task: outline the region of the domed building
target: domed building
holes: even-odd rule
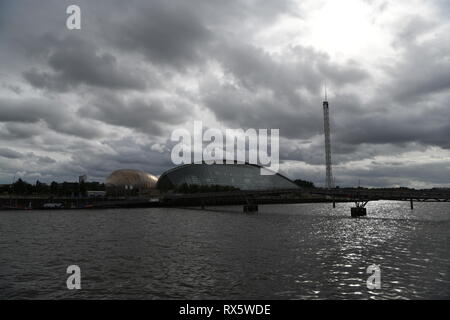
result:
[[[105,182],[106,190],[109,195],[117,196],[132,195],[151,194],[155,191],[156,185],[158,178],[153,175],[149,173],[137,170],[121,169],[123,170],[117,170],[111,173]]]
[[[270,190],[293,189],[300,189],[295,183],[288,178],[278,173],[274,173],[271,175],[261,175],[262,166],[251,164],[215,164],[209,165],[202,163],[200,164],[189,164],[180,166],[169,170],[163,173],[158,180],[157,187],[160,191],[175,190],[183,186],[212,187],[217,186],[239,190]]]

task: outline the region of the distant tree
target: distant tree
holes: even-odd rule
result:
[[[77,182],[68,182],[58,183],[54,181],[49,185],[41,182],[38,179],[34,185],[33,185],[19,178],[19,179],[10,185],[0,185],[0,193],[5,193],[25,195],[32,195],[30,194],[42,195],[49,196],[47,195],[60,196],[71,196],[86,195],[86,191],[105,191],[105,186],[103,183],[95,182],[87,182],[80,184]]]
[[[24,181],[20,178],[15,182],[11,185],[12,193],[21,195],[30,194],[31,194],[33,189],[32,185]]]
[[[0,194],[4,194],[9,192],[10,190],[10,186],[8,185],[0,185]]]
[[[37,193],[40,193],[42,184],[39,180],[37,180],[34,187],[34,191]]]
[[[79,182],[79,192],[81,196],[86,196],[87,192],[86,186],[84,181],[83,180],[80,184]]]
[[[54,181],[53,181],[50,186],[50,192],[52,195],[56,195],[58,191],[58,183]]]
[[[294,181],[298,186],[303,188],[307,188],[312,189],[310,188],[315,188],[315,186],[313,182],[303,180],[299,179],[298,179]]]
[[[48,194],[50,191],[50,187],[45,183],[41,183],[38,179],[35,184],[33,192],[40,195],[44,194]]]

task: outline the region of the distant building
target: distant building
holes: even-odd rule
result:
[[[106,195],[106,191],[86,191],[86,196],[90,198],[105,197]]]
[[[124,169],[115,171],[107,178],[105,183],[107,195],[119,196],[132,195],[153,194],[156,189],[156,185],[158,178],[151,174],[141,171]]]
[[[241,190],[265,190],[296,189],[300,188],[295,183],[286,177],[280,174],[268,175],[261,175],[260,171],[261,167],[257,165],[234,163],[236,164],[193,164],[183,165],[173,169],[169,170],[162,174],[158,181],[157,188],[161,190],[168,190],[180,188],[184,185],[193,186],[214,186],[231,187]]]
[[[83,183],[87,182],[87,175],[81,175],[83,176],[79,176],[79,182],[80,184]]]

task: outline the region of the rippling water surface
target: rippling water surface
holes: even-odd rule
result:
[[[450,203],[416,203],[412,212],[407,202],[374,202],[368,204],[368,218],[350,219],[350,204],[338,204],[335,210],[328,204],[314,204],[261,206],[258,215],[244,215],[241,207],[214,208],[210,211],[175,209],[139,209],[121,210],[0,212],[0,298],[13,299],[80,298],[199,299],[409,299],[450,298]],[[66,287],[66,267],[73,264],[81,267],[82,290],[69,292]],[[380,265],[382,289],[368,290],[366,268],[373,264]]]

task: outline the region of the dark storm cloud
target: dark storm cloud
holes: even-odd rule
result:
[[[41,118],[45,118],[51,115],[52,112],[47,110],[47,105],[44,101],[37,99],[28,100],[16,99],[0,99],[0,106],[2,111],[0,117],[0,122],[21,122],[30,123],[39,121]]]
[[[427,151],[428,146],[417,143],[411,143],[395,144],[391,143],[379,144],[374,144],[364,143],[358,144],[346,143],[341,141],[337,142],[332,139],[332,161],[333,165],[344,166],[351,162],[362,161],[367,159],[371,159],[382,156],[387,157],[401,157],[404,153],[412,151],[425,152]],[[282,140],[280,148],[280,159],[287,161],[301,161],[309,165],[318,166],[322,166],[325,158],[324,149],[324,142],[321,136],[305,145],[299,145],[290,140],[284,141]]]
[[[45,130],[39,126],[39,123],[32,123],[34,124],[27,123],[23,123],[11,122],[9,123],[0,123],[0,139],[7,141],[11,141],[21,139],[30,139],[37,136]]]
[[[19,159],[23,157],[24,156],[20,153],[14,150],[7,148],[0,148],[0,157],[2,157],[12,159]]]
[[[197,13],[195,6],[185,1],[180,2],[168,1],[152,1],[142,8],[140,5],[134,17],[126,20],[116,28],[117,32],[107,34],[122,48],[128,51],[140,51],[152,64],[158,64],[175,66],[179,68],[183,68],[199,61],[202,55],[202,48],[205,43],[211,36],[208,30],[201,22],[201,18]]]
[[[278,100],[272,93],[260,92],[250,92],[244,89],[227,85],[223,86],[219,85],[215,88],[207,87],[207,93],[205,93],[204,102],[214,113],[219,120],[223,121],[229,126],[233,128],[261,128],[280,129],[280,135],[287,137],[310,137],[313,131],[319,132],[321,123],[320,112],[314,111],[312,104],[308,101],[303,101],[302,105],[304,109],[291,105],[285,96]]]
[[[287,57],[282,57],[268,54],[262,49],[249,45],[234,42],[225,44],[217,48],[218,59],[226,71],[230,72],[240,84],[250,90],[257,88],[265,88],[271,90],[276,94],[286,96],[294,101],[296,90],[304,88],[313,94],[321,96],[324,85],[326,81],[334,83],[338,87],[348,84],[361,82],[370,76],[356,62],[351,61],[344,65],[333,63],[328,55],[308,47],[296,46],[286,53]]]
[[[398,86],[393,93],[394,97],[399,100],[406,102],[418,99],[427,99],[431,94],[443,92],[450,89],[450,74],[448,71],[450,68],[450,45],[430,42],[424,45],[411,45],[407,47],[407,52],[404,62],[398,66],[397,70],[392,72],[398,77]],[[411,72],[417,75],[412,77]],[[435,49],[430,51],[430,47]],[[425,60],[427,63],[423,63]]]
[[[5,172],[12,172],[18,177],[26,178],[27,177],[33,180],[42,174],[39,172],[44,172],[50,168],[57,163],[56,160],[48,156],[44,156],[36,154],[33,152],[19,152],[15,150],[2,148],[0,151],[0,179],[3,178]]]
[[[85,138],[93,138],[101,136],[102,130],[89,123],[83,122],[73,116],[67,106],[61,103],[47,99],[22,99],[18,98],[10,99],[6,99],[0,98],[0,123],[6,123],[6,131],[14,133],[14,129],[17,134],[27,135],[27,129],[23,127],[11,127],[10,123],[41,124],[42,131],[45,131],[45,126],[57,132],[73,135]],[[32,127],[30,130],[37,129]]]
[[[402,57],[401,61],[393,67],[388,67],[387,70],[396,80],[395,86],[390,89],[391,93],[394,98],[403,102],[413,101],[421,98],[428,99],[430,94],[438,93],[450,89],[450,74],[448,71],[450,68],[450,43],[436,36],[437,31],[441,26],[437,21],[433,21],[422,17],[414,16],[410,16],[406,21],[401,24],[397,33],[395,44]]]
[[[112,125],[120,126],[137,130],[146,133],[159,136],[167,132],[167,126],[181,123],[187,120],[192,107],[186,102],[168,98],[164,100],[158,99],[134,98],[126,99],[113,94],[101,96],[95,99],[89,104],[80,109],[78,113],[80,116],[97,120]]]
[[[417,142],[422,144],[439,146],[443,148],[450,148],[450,143],[447,138],[450,133],[450,126],[449,122],[450,116],[450,111],[442,114],[438,112],[436,115],[426,115],[423,113],[410,114],[406,109],[404,114],[399,114],[394,118],[392,114],[359,116],[353,118],[356,122],[350,121],[342,122],[336,132],[337,142],[341,142],[353,144],[359,144],[363,143],[372,144],[384,144],[388,143],[395,144],[402,144],[410,142]],[[343,128],[347,130],[338,130]]]
[[[309,138],[322,131],[321,98],[324,85],[326,79],[337,87],[363,81],[370,76],[352,61],[342,66],[332,62],[327,55],[316,51],[311,48],[297,47],[292,49],[290,59],[278,59],[253,46],[232,44],[220,49],[219,61],[228,73],[232,75],[235,84],[222,84],[211,82],[205,84],[202,89],[204,104],[214,112],[218,119],[235,126],[261,128],[279,128],[281,136],[293,138]],[[307,94],[300,90],[307,90]],[[317,97],[311,100],[310,96]]]
[[[392,144],[400,146],[410,143],[432,146],[438,146],[446,149],[450,148],[450,144],[447,138],[450,133],[450,112],[448,101],[450,86],[450,45],[439,37],[434,36],[419,40],[423,36],[436,33],[437,23],[428,21],[423,18],[413,16],[403,22],[397,31],[396,46],[399,53],[400,62],[386,66],[387,73],[390,77],[389,81],[380,84],[376,91],[376,97],[368,101],[364,102],[356,96],[336,96],[333,100],[331,106],[333,113],[336,145],[349,144],[355,145],[364,144]]]
[[[151,150],[151,143],[140,144],[130,137],[126,137],[122,139],[103,142],[104,146],[115,151],[111,152],[101,152],[98,148],[88,147],[84,149],[90,152],[78,152],[73,154],[69,162],[57,166],[54,170],[61,172],[70,172],[74,175],[80,172],[85,172],[92,178],[96,178],[103,181],[111,172],[120,168],[126,168],[146,171],[156,175],[160,174],[172,166],[170,156],[166,153],[162,153]]]
[[[34,67],[29,70],[25,71],[23,75],[28,82],[35,87],[58,91],[66,91],[73,87],[83,84],[90,86],[114,89],[134,89],[141,90],[145,88],[145,81],[131,72],[131,69],[122,68],[118,63],[117,59],[111,54],[106,52],[102,52],[93,44],[79,37],[70,35],[61,40],[46,36],[41,39],[42,53],[46,52],[44,68],[48,67],[50,71],[41,71]]]
[[[183,71],[192,66],[197,68],[207,61],[214,58],[211,52],[212,46],[217,45],[228,35],[240,37],[245,28],[243,21],[250,20],[257,25],[265,24],[287,10],[292,6],[291,1],[281,1],[271,2],[260,0],[225,1],[211,0],[195,0],[189,1],[167,0],[155,0],[150,2],[134,1],[135,6],[122,17],[117,17],[115,25],[105,23],[105,34],[107,39],[125,51],[138,52],[144,55],[150,63],[162,66],[169,66]],[[240,27],[235,34],[233,29],[240,25]]]

